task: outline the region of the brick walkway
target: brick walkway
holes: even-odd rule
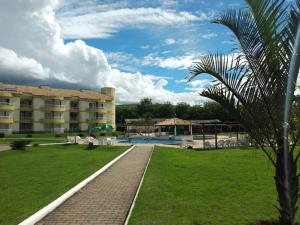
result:
[[[120,225],[124,223],[137,189],[152,150],[152,146],[138,146],[118,161],[107,170],[96,178],[86,186],[69,199],[38,223],[38,225],[103,225]]]

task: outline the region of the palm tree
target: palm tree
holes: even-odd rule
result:
[[[275,167],[275,182],[278,196],[279,224],[284,225],[294,225],[299,191],[299,176],[297,172],[297,163],[300,153],[295,151],[295,146],[299,139],[300,131],[290,133],[291,140],[287,142],[287,135],[290,110],[293,102],[290,98],[294,92],[299,69],[299,55],[294,53],[300,52],[297,31],[300,19],[300,0],[293,2],[282,0],[246,0],[248,7],[240,10],[230,9],[213,22],[225,26],[233,33],[237,40],[239,51],[231,55],[217,54],[212,54],[202,57],[199,61],[194,63],[188,77],[189,81],[202,74],[209,74],[214,77],[217,82],[202,92],[202,96],[207,97],[219,103],[224,107],[244,125],[250,135]]]

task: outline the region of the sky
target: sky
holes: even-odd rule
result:
[[[0,82],[7,83],[31,85],[46,85],[54,87],[71,88],[83,88],[97,90],[105,86],[111,86],[116,88],[117,100],[118,104],[138,102],[142,98],[149,97],[155,102],[170,102],[175,104],[179,102],[186,102],[190,104],[200,104],[208,100],[198,95],[204,88],[210,85],[212,78],[207,75],[203,75],[190,82],[185,81],[191,65],[204,55],[216,52],[231,55],[235,40],[231,33],[222,26],[210,22],[228,8],[240,8],[245,7],[243,0],[139,0],[121,0],[117,1],[103,0],[1,0],[0,17],[0,27],[2,35],[0,37]]]

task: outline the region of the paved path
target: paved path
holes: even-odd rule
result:
[[[152,150],[152,146],[138,146],[114,164],[107,170],[96,178],[86,186],[69,199],[38,223],[38,225],[103,225],[119,225],[124,224],[126,218],[149,158]]]

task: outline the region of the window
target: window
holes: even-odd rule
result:
[[[73,120],[77,120],[78,118],[78,113],[74,112],[70,112],[70,119]]]
[[[25,111],[21,111],[20,114],[20,119],[32,119],[32,112]]]
[[[70,105],[71,108],[76,109],[78,108],[78,102],[71,102]]]
[[[62,101],[52,100],[46,100],[45,103],[46,106],[54,107],[52,106],[56,107],[60,107],[64,106],[63,102]]]
[[[4,130],[9,129],[9,124],[0,124],[0,130]]]
[[[89,104],[89,108],[103,108],[103,103],[95,102],[90,102]]]
[[[0,104],[9,104],[10,103],[10,99],[8,98],[0,98]]]
[[[20,103],[21,106],[30,107],[32,106],[32,100],[30,99],[22,99],[21,98]]]
[[[0,117],[1,117],[4,118],[2,117],[6,118],[11,116],[9,112],[5,111],[0,111]]]
[[[45,114],[45,118],[48,119],[59,119],[63,118],[63,114],[60,112],[46,112]]]

